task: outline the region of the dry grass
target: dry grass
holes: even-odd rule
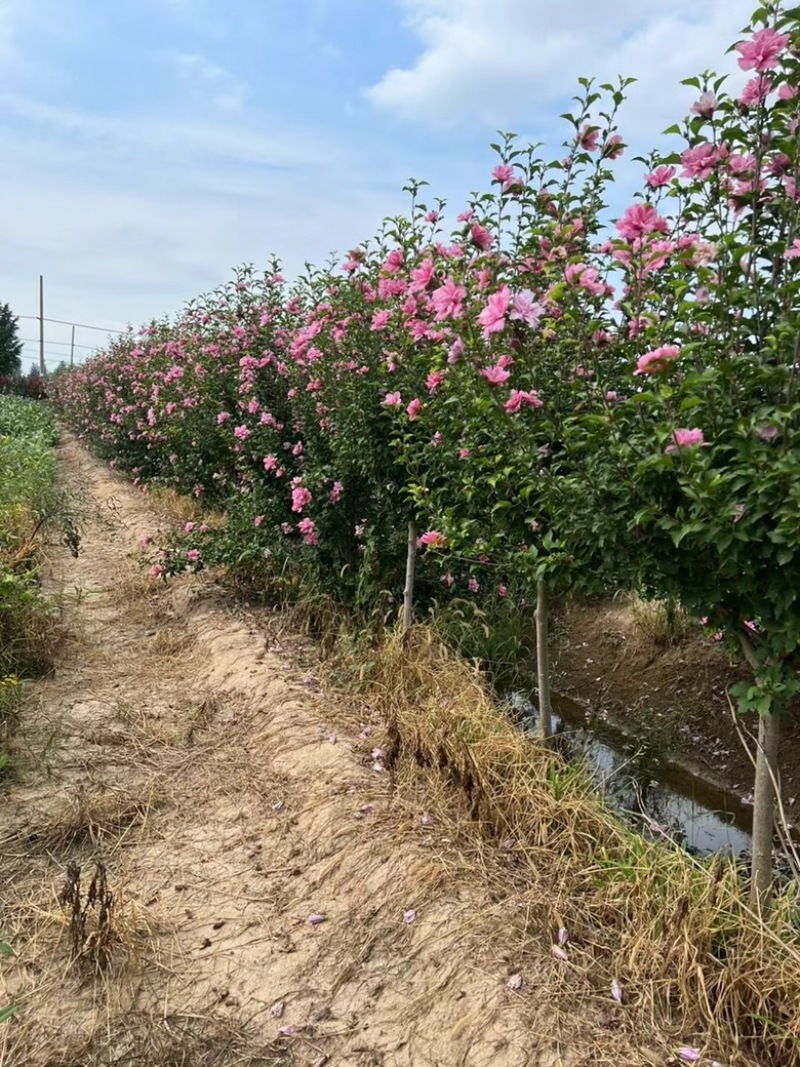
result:
[[[216,698],[209,696],[191,709],[188,716],[188,725],[182,742],[187,746],[193,746],[198,735],[207,730],[218,715],[220,710],[220,705]]]
[[[157,631],[152,642],[152,651],[156,656],[171,657],[183,654],[192,646],[193,638],[185,629],[178,627],[164,627]]]
[[[181,494],[171,488],[153,487],[148,494],[149,504],[167,526],[180,527],[190,521],[206,523],[210,528],[219,528],[227,522],[227,518],[223,513],[210,511],[201,506],[196,498]]]
[[[72,859],[54,869],[51,857],[30,855],[24,863],[17,853],[11,877],[0,887],[0,909],[5,918],[3,932],[14,953],[5,963],[2,976],[3,1002],[17,1005],[18,1011],[11,1021],[0,1027],[0,1067],[30,1067],[59,1062],[74,1067],[85,1064],[76,1045],[73,1057],[58,1058],[72,1034],[105,1034],[109,1020],[122,1017],[134,1001],[146,975],[163,966],[155,957],[163,931],[155,926],[148,910],[127,892],[125,879],[118,873],[112,877],[101,860],[94,859],[83,865]],[[64,1012],[69,1014],[69,1026],[65,1026]]]
[[[131,746],[136,752],[135,760],[141,764],[152,760],[154,750],[168,748],[178,751],[195,744],[210,726],[218,714],[220,706],[216,698],[210,695],[201,700],[190,703],[182,703],[180,707],[172,710],[171,718],[165,721],[160,714],[154,714],[148,707],[119,700],[115,701],[115,715],[124,725],[125,729],[120,731],[105,730],[93,736],[98,743]]]
[[[95,847],[121,843],[134,828],[145,828],[150,813],[162,800],[157,787],[152,783],[135,792],[118,789],[94,791],[81,784],[59,807],[44,816],[38,826],[28,834],[28,843],[48,852],[64,853],[86,845]]]
[[[628,608],[638,634],[651,643],[662,648],[668,648],[678,644],[691,634],[692,628],[690,617],[680,605],[659,600],[646,600],[634,595],[627,599]]]
[[[273,618],[263,621],[271,640],[286,649],[291,646],[293,656],[304,659],[303,652],[312,652],[311,659],[316,659],[321,655],[330,662],[332,657],[343,656],[348,663],[352,662],[350,644],[354,638],[352,616],[331,597],[325,594],[306,594],[296,601],[283,602],[284,591],[277,582],[275,589],[267,589],[267,595],[274,594],[275,603]]]
[[[179,493],[172,488],[154,487],[150,490],[148,498],[150,504],[167,523],[175,526],[182,525],[190,521],[207,521],[203,512],[196,499]]]
[[[80,1067],[90,1064],[94,1067],[290,1067],[294,1061],[286,1041],[279,1040],[266,1045],[256,1039],[247,1024],[232,1019],[197,1015],[153,1014],[132,1011],[110,1026],[98,1026],[89,1037],[77,1035],[59,1049],[43,1045],[35,1059],[39,1067]],[[13,1039],[4,1043],[0,1038],[0,1067],[22,1067],[23,1061],[17,1057],[18,1043]],[[30,1045],[25,1045],[24,1053],[30,1055]]]
[[[522,737],[502,715],[479,674],[444,648],[429,629],[420,626],[404,640],[390,637],[375,660],[372,696],[389,723],[388,755],[396,774],[415,773],[421,764],[432,778],[446,778],[466,803],[472,822],[472,844],[466,864],[483,863],[507,930],[515,931],[521,953],[533,944],[538,952],[556,941],[559,927],[569,930],[568,960],[554,963],[549,984],[538,994],[568,1018],[582,993],[617,1008],[609,993],[613,980],[622,986],[626,1021],[635,1030],[652,1027],[679,1035],[707,1035],[708,1049],[732,1064],[789,1067],[800,1062],[800,921],[795,886],[777,900],[765,920],[753,913],[736,867],[721,857],[707,864],[629,832],[608,812],[580,771]]]
[[[96,859],[91,879],[86,889],[82,884],[82,867],[73,861],[67,865],[66,878],[58,900],[69,919],[69,933],[73,960],[87,966],[92,971],[104,971],[109,965],[118,936],[116,926],[117,900],[109,885],[106,868],[102,861]]]
[[[124,607],[126,615],[132,622],[141,623],[166,619],[170,614],[169,587],[163,582],[156,581],[149,576],[145,570],[132,568],[124,570],[119,576],[113,588],[113,603]]]

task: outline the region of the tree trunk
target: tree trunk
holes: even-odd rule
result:
[[[775,713],[760,716],[755,778],[753,825],[753,839],[751,877],[751,898],[756,905],[766,902],[772,883],[773,830],[775,807],[775,785],[778,779],[778,747],[780,732],[779,718]]]
[[[410,520],[408,524],[408,541],[406,575],[403,606],[402,623],[402,630],[403,634],[407,633],[413,623],[413,607],[417,545],[417,526],[415,520]]]
[[[535,615],[536,627],[539,719],[541,733],[546,742],[552,735],[552,726],[550,684],[550,670],[548,640],[548,622],[549,596],[546,584],[540,580],[537,584],[537,603]]]

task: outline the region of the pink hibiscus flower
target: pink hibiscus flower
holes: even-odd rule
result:
[[[490,385],[495,386],[502,384],[510,378],[510,373],[502,366],[499,363],[491,367],[481,369],[480,375],[485,378]]]
[[[495,167],[492,172],[493,181],[503,184],[510,180],[514,174],[513,167],[506,164],[502,164]]]
[[[493,240],[491,233],[485,228],[478,223],[473,223],[470,230],[470,237],[473,243],[482,250],[486,251],[491,247]]]
[[[680,348],[676,346],[662,346],[639,357],[634,375],[652,374],[669,368],[680,356]]]
[[[751,40],[737,43],[734,49],[740,53],[738,62],[741,69],[746,70],[754,69],[760,72],[776,68],[778,56],[790,40],[790,34],[781,34],[769,27],[755,32]]]
[[[417,543],[419,547],[427,547],[435,549],[442,549],[446,547],[447,543],[446,537],[439,531],[435,530],[429,530],[419,537]]]
[[[505,403],[504,408],[505,412],[511,414],[519,412],[523,406],[530,406],[535,408],[539,408],[543,406],[543,402],[536,391],[527,391],[512,389],[510,395],[509,400]]]
[[[502,332],[505,327],[505,316],[511,300],[511,295],[508,286],[503,286],[500,290],[489,297],[486,306],[477,318],[483,329],[484,336],[488,337],[494,333]]]
[[[654,232],[666,232],[668,228],[667,220],[659,215],[655,208],[647,204],[638,203],[627,208],[622,219],[617,221],[616,227],[621,237],[627,240],[634,241]]]
[[[598,147],[599,131],[598,127],[593,127],[583,126],[578,134],[578,142],[581,148],[589,152],[595,151]]]
[[[763,102],[767,97],[773,88],[773,82],[771,78],[762,74],[749,80],[746,84],[739,98],[739,103],[746,107],[754,107]]]
[[[512,308],[508,316],[510,320],[523,321],[530,327],[535,327],[544,310],[542,305],[534,301],[532,292],[526,290],[516,293],[513,299]]]
[[[466,289],[462,286],[457,284],[452,277],[448,276],[443,285],[434,291],[431,295],[431,301],[436,312],[435,317],[438,322],[449,318],[456,319],[461,317],[463,313],[463,301],[466,296]]]
[[[658,188],[668,186],[677,173],[676,168],[672,166],[661,165],[657,167],[650,173],[645,178],[646,183],[652,188]]]
[[[681,161],[683,165],[682,177],[691,179],[706,180],[713,174],[714,170],[722,155],[719,149],[710,143],[705,143],[692,148],[688,149],[681,154]]]
[[[302,486],[295,486],[292,490],[292,512],[301,512],[306,505],[312,501],[312,493],[306,488]]]
[[[705,445],[703,431],[698,428],[679,428],[673,431],[672,438],[672,443],[666,447],[665,452],[670,453],[675,452],[682,448],[701,446]]]

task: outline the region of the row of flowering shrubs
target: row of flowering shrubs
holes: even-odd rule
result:
[[[422,549],[420,597],[486,594],[499,598],[542,579],[563,589],[631,588],[676,599],[725,635],[754,665],[756,682],[739,693],[740,702],[767,714],[784,706],[797,689],[795,660],[800,630],[800,196],[798,158],[800,13],[773,2],[759,8],[735,51],[750,80],[734,95],[712,74],[687,81],[697,92],[689,117],[666,133],[683,139],[681,148],[642,159],[643,190],[617,220],[610,219],[606,199],[626,147],[616,119],[628,82],[599,86],[582,79],[563,159],[547,162],[508,134],[498,143],[490,190],[478,196],[448,225],[444,202],[421,203],[422,185],[410,183],[410,216],[388,221],[376,238],[351,251],[343,263],[285,284],[276,263],[264,274],[242,268],[231,284],[190,304],[174,321],[154,322],[60,379],[57,396],[73,426],[103,455],[147,484],[167,484],[227,511],[225,530],[190,527],[184,544],[158,565],[166,570],[224,559],[298,573],[362,608],[401,593],[408,521],[418,522]]]

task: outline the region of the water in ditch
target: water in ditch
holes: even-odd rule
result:
[[[566,696],[553,694],[553,726],[560,747],[566,758],[581,760],[611,808],[630,824],[654,837],[672,841],[695,854],[705,855],[722,851],[738,856],[751,850],[752,810],[736,796],[656,753],[604,722],[587,724],[586,709]],[[521,730],[534,735],[538,724],[538,709],[523,693],[515,692],[506,697],[508,705]]]

